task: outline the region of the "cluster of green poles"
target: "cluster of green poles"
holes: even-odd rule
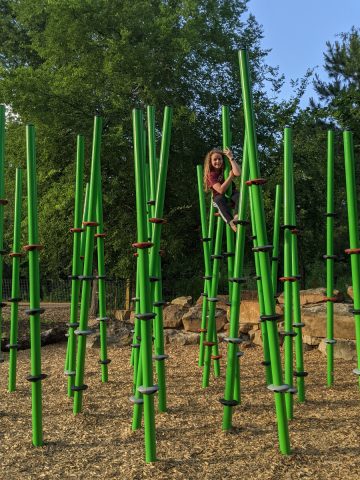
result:
[[[224,223],[211,204],[208,219],[203,184],[203,167],[197,167],[202,240],[205,269],[199,356],[199,366],[203,367],[202,388],[208,387],[212,363],[215,377],[220,377],[220,358],[216,327],[216,317],[221,259],[227,259],[230,317],[229,336],[223,339],[228,345],[224,397],[220,399],[223,409],[222,428],[227,431],[232,428],[233,408],[241,403],[240,360],[243,354],[239,349],[242,340],[239,335],[241,289],[246,280],[243,274],[247,227],[251,224],[251,236],[259,304],[265,383],[274,396],[280,453],[290,454],[288,421],[293,418],[293,399],[296,392],[300,403],[305,402],[305,378],[302,337],[298,253],[293,165],[292,132],[288,126],[284,131],[284,186],[276,185],[273,245],[268,244],[265,220],[262,187],[266,182],[260,174],[247,51],[243,48],[239,53],[240,73],[245,125],[242,170],[236,234],[226,225],[226,252],[222,252]],[[166,183],[170,146],[172,111],[171,107],[165,107],[159,159],[156,153],[155,108],[149,105],[145,121],[142,109],[133,109],[133,127],[137,221],[136,260],[135,322],[131,358],[133,369],[133,395],[129,398],[133,405],[132,430],[139,429],[144,416],[145,460],[150,463],[156,460],[156,442],[154,394],[158,392],[158,411],[164,413],[167,409],[163,317],[164,302],[162,288],[161,241]],[[83,136],[77,136],[74,224],[70,231],[73,235],[73,248],[71,302],[65,369],[68,396],[73,398],[73,414],[82,412],[85,371],[86,339],[93,331],[88,325],[92,281],[98,281],[101,381],[108,382],[108,366],[106,330],[109,319],[106,307],[103,211],[100,155],[101,147],[102,119],[96,115],[94,122],[90,179],[84,194],[84,165],[85,149]],[[26,125],[28,244],[22,248],[28,254],[30,306],[26,311],[30,321],[31,363],[30,374],[27,379],[31,384],[32,412],[32,440],[34,447],[43,445],[42,418],[42,380],[47,377],[41,370],[40,315],[45,311],[40,305],[39,251],[44,247],[39,242],[38,230],[35,133],[34,125]],[[351,256],[357,359],[357,367],[352,371],[360,378],[360,257],[353,140],[350,130],[343,133],[350,248],[344,251]],[[334,132],[329,130],[327,140],[327,197],[326,220],[326,269],[327,339],[327,385],[332,387],[334,380],[334,263],[336,259],[333,242],[334,226]],[[21,256],[22,169],[16,168],[13,247],[9,255],[12,260],[12,278],[10,327],[8,392],[15,392],[18,342],[18,304],[21,300],[19,280]],[[2,295],[3,260],[4,209],[8,202],[4,197],[5,129],[5,107],[0,105],[0,337],[2,326],[2,310],[5,306]],[[278,280],[284,283],[284,331],[278,332],[276,306]],[[222,107],[223,150],[231,146],[230,114],[227,106]],[[278,278],[280,231],[281,227],[284,235],[283,277]],[[280,353],[279,334],[284,337],[284,379]],[[94,266],[95,242],[97,249],[97,273]],[[153,360],[156,366],[157,384],[154,384]],[[284,223],[280,228],[282,198]],[[225,180],[229,174],[229,164],[225,165]],[[230,188],[226,197],[232,197]]]
[[[69,230],[73,235],[73,253],[71,283],[71,303],[67,350],[65,368],[65,374],[68,378],[68,397],[74,397],[74,414],[80,413],[82,408],[82,392],[88,387],[83,383],[84,377],[86,342],[86,337],[94,332],[88,328],[88,320],[92,283],[97,280],[98,292],[99,314],[98,320],[100,332],[100,356],[101,378],[102,382],[108,382],[108,367],[110,360],[107,356],[107,324],[109,320],[106,307],[104,244],[105,236],[103,225],[102,188],[100,156],[102,121],[101,117],[97,116],[94,121],[93,143],[90,178],[85,190],[85,197],[83,202],[84,178],[84,156],[85,149],[83,135],[78,135],[77,140],[74,227]],[[97,249],[97,276],[93,261],[95,242]],[[78,307],[79,303],[81,297],[80,312]]]
[[[68,378],[68,396],[73,398],[73,410],[74,416],[82,411],[83,401],[83,392],[88,388],[84,382],[86,347],[87,336],[95,332],[88,325],[92,285],[96,279],[98,287],[99,317],[97,319],[100,331],[100,358],[101,378],[102,382],[108,382],[108,367],[110,360],[107,356],[107,324],[109,320],[106,311],[106,304],[104,248],[104,240],[106,236],[103,226],[102,189],[100,156],[101,148],[102,117],[96,116],[94,120],[91,166],[89,182],[86,186],[84,203],[83,201],[84,157],[84,138],[79,134],[77,139],[74,227],[69,230],[73,235],[73,254],[71,282],[71,303],[67,350],[65,366],[65,374]],[[94,256],[95,242],[97,249],[97,275],[94,264]],[[80,310],[78,307],[80,298]]]
[[[285,129],[284,178],[284,243],[285,247],[284,276],[280,278],[285,284],[285,331],[280,333],[285,337],[285,383],[283,379],[277,323],[280,317],[275,309],[278,274],[281,204],[282,188],[278,184],[276,188],[273,245],[269,245],[267,241],[264,211],[261,187],[267,181],[260,177],[247,55],[246,50],[241,50],[239,55],[246,133],[244,143],[241,181],[236,234],[227,226],[227,251],[222,253],[222,235],[224,222],[218,216],[214,247],[211,251],[213,230],[207,226],[206,206],[202,183],[203,171],[201,166],[197,166],[199,198],[204,260],[205,267],[202,318],[200,333],[199,365],[204,366],[203,375],[203,388],[209,385],[210,360],[214,358],[215,376],[219,376],[219,367],[216,362],[221,357],[214,348],[217,344],[215,317],[220,261],[225,257],[228,261],[230,320],[229,336],[223,339],[228,344],[227,355],[226,378],[224,397],[220,399],[224,409],[223,420],[223,430],[229,430],[232,426],[233,407],[241,403],[240,374],[240,359],[244,352],[238,351],[242,340],[239,336],[239,323],[241,296],[241,287],[248,280],[243,276],[246,235],[246,227],[251,223],[253,248],[260,313],[260,324],[263,347],[266,386],[274,393],[279,435],[280,451],[285,454],[290,453],[288,422],[292,417],[292,403],[294,393],[298,392],[300,402],[305,401],[303,358],[301,329],[303,325],[300,314],[299,279],[297,253],[297,230],[295,222],[295,205],[292,160],[291,129]],[[230,147],[231,143],[229,113],[227,108],[223,106],[223,148]],[[296,337],[296,372],[293,371],[293,337]],[[297,376],[297,389],[293,384],[293,375]],[[210,207],[210,226],[214,212]],[[249,208],[251,222],[246,219]],[[224,170],[227,178],[228,169]]]
[[[167,411],[166,392],[165,361],[168,357],[164,352],[163,317],[163,308],[165,304],[162,293],[161,262],[161,236],[162,226],[165,222],[163,217],[165,192],[170,146],[172,111],[170,107],[165,107],[159,161],[156,155],[155,109],[150,105],[147,109],[147,132],[145,129],[143,112],[139,109],[133,109],[133,128],[136,194],[137,228],[137,240],[132,246],[138,250],[135,254],[137,266],[135,308],[135,321],[131,360],[133,368],[133,395],[129,398],[133,405],[132,429],[137,430],[141,427],[142,412],[144,416],[145,450],[145,462],[156,461],[156,448],[154,394],[158,392],[158,411],[163,412]],[[153,360],[155,361],[158,384],[153,384]]]

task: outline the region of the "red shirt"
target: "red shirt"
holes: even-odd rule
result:
[[[217,183],[223,184],[224,180],[224,168],[220,168],[222,169],[215,170],[211,170],[208,175],[206,181],[207,181],[207,185],[212,191],[213,196],[220,194],[212,187]]]

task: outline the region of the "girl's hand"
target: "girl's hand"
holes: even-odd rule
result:
[[[232,161],[233,159],[233,155],[230,149],[228,148],[227,148],[223,151],[224,155],[226,155],[229,160]]]

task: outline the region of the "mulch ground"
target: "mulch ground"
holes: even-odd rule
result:
[[[0,479],[65,479],[69,478],[92,479],[230,479],[360,479],[360,440],[359,391],[356,378],[351,372],[355,366],[350,362],[336,361],[336,386],[331,389],[325,387],[326,361],[317,350],[305,353],[306,369],[310,372],[307,381],[307,403],[295,405],[295,419],[289,424],[293,455],[285,456],[278,453],[277,431],[274,413],[273,396],[264,386],[260,348],[247,349],[242,361],[242,405],[235,408],[234,429],[230,434],[221,431],[222,408],[217,399],[223,396],[224,378],[224,366],[221,378],[211,380],[211,386],[204,391],[201,387],[201,371],[196,365],[198,346],[168,346],[170,357],[167,363],[169,413],[156,415],[157,435],[157,463],[147,465],[144,461],[143,431],[131,432],[131,404],[127,401],[131,391],[132,372],[129,363],[129,348],[110,348],[110,382],[102,385],[99,380],[98,353],[97,349],[87,349],[86,381],[90,388],[84,393],[84,412],[76,417],[72,415],[71,401],[66,397],[65,378],[62,373],[66,344],[45,346],[42,350],[43,371],[50,375],[43,383],[43,421],[45,445],[40,448],[31,447],[31,403],[29,384],[24,378],[29,372],[29,351],[19,351],[18,391],[10,395],[6,389],[8,362],[0,364]],[[225,345],[220,346],[225,354]]]

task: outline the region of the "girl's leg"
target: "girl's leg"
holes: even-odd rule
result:
[[[239,199],[240,195],[238,191],[236,190],[235,190],[232,195],[231,199],[233,204],[234,204],[234,213],[237,214],[238,212]]]
[[[224,221],[229,224],[232,220],[232,216],[230,211],[226,200],[224,196],[219,194],[219,195],[214,196],[213,201],[214,205],[215,205]]]

